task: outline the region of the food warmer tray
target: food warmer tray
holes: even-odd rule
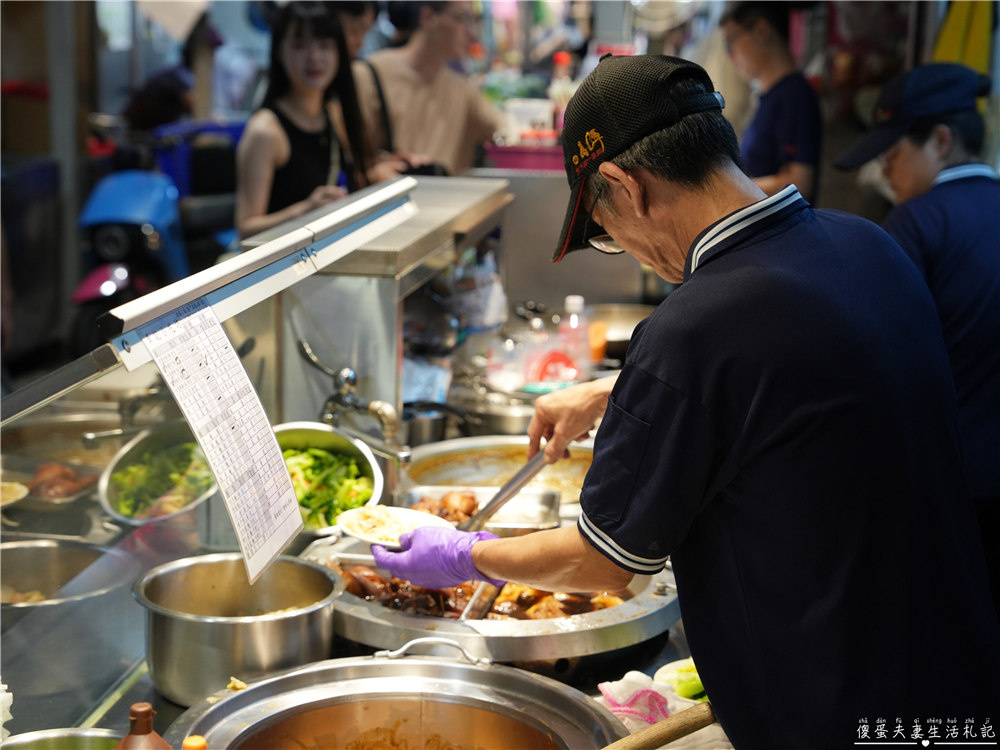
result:
[[[486,620],[460,620],[406,614],[346,593],[335,602],[334,629],[338,636],[372,647],[394,649],[413,639],[431,636],[444,637],[459,643],[476,656],[503,662],[533,662],[574,658],[603,653],[640,644],[664,633],[681,618],[672,571],[665,570],[653,576],[636,576],[628,587],[634,597],[615,607],[568,617],[534,621]],[[324,564],[339,554],[354,555],[371,553],[368,545],[351,537],[335,538],[331,537],[315,541],[300,556]],[[345,567],[352,567],[354,563],[345,561]]]

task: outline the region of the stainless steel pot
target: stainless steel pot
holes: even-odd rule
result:
[[[356,458],[361,475],[369,477],[373,484],[373,494],[366,504],[373,505],[379,503],[383,493],[384,477],[370,448],[363,441],[343,435],[334,427],[322,423],[310,422],[291,422],[274,426],[274,432],[281,451],[291,449],[304,450],[308,448],[316,448],[347,455]],[[286,550],[286,554],[298,554],[311,542],[321,537],[338,532],[336,524],[318,529],[304,529]]]
[[[43,610],[52,612],[64,609],[88,599],[96,599],[131,584],[140,569],[138,561],[120,550],[67,540],[26,540],[0,543],[0,581],[22,593],[39,591],[48,598],[41,601],[26,603],[5,603],[0,606],[2,617],[0,632],[4,632],[30,613]]]
[[[403,417],[400,422],[397,437],[399,444],[414,447],[438,441],[445,439],[447,429],[448,415],[442,411],[415,412],[404,408]]]
[[[522,670],[494,665],[464,663],[450,658],[416,657],[390,659],[378,656],[332,660],[273,676],[250,685],[245,691],[220,693],[186,711],[163,737],[176,748],[191,734],[203,735],[212,750],[267,750],[292,747],[334,748],[355,747],[487,747],[493,750],[597,750],[628,734],[619,719],[577,690]]]
[[[147,609],[147,659],[152,680],[161,694],[186,707],[227,685],[231,676],[243,679],[319,660],[329,657],[333,630],[333,603],[345,590],[343,579],[332,571],[314,563],[291,557],[280,556],[251,587],[248,582],[242,555],[236,552],[181,559],[155,568],[133,584],[133,597]]]
[[[9,736],[3,743],[4,750],[113,750],[122,737],[115,731],[104,729],[89,729],[74,728],[70,729],[50,729]]]
[[[98,412],[94,411],[67,414],[47,413],[32,414],[4,428],[0,437],[3,454],[14,454],[42,460],[102,467],[107,465],[121,448],[125,441],[120,438],[113,438],[102,441],[94,448],[88,449],[83,446],[82,434],[86,432],[100,432],[121,426],[118,411]]]
[[[500,486],[524,465],[529,438],[525,435],[459,438],[422,446],[414,450],[403,483],[403,490],[414,485],[429,485]],[[578,502],[580,490],[593,458],[593,441],[587,441],[570,445],[571,458],[546,467],[527,486],[543,489],[552,489],[560,492],[562,505]]]
[[[484,401],[474,404],[465,404],[471,417],[462,422],[461,427],[462,432],[467,436],[504,435],[525,435],[534,412],[534,405]]]
[[[477,657],[484,657],[560,674],[573,666],[568,660],[621,650],[645,643],[666,632],[681,617],[672,571],[665,570],[653,576],[635,576],[627,588],[633,597],[616,606],[567,617],[545,620],[499,620],[471,619],[459,620],[410,614],[347,593],[336,602],[334,628],[338,636],[376,648],[391,648],[411,640],[432,635],[440,635],[460,644]],[[340,541],[321,540],[302,554],[320,563],[346,555],[351,558],[369,551],[362,541],[346,537]]]
[[[114,518],[134,526],[163,522],[193,511],[218,491],[218,486],[215,481],[199,496],[183,508],[175,512],[152,518],[137,518],[122,514],[119,510],[119,489],[111,479],[112,474],[122,470],[126,467],[143,461],[146,454],[150,454],[185,443],[195,442],[194,435],[186,422],[172,422],[149,428],[138,434],[122,447],[111,462],[104,468],[98,483],[98,496],[103,509]]]

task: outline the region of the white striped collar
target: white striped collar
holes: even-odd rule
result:
[[[945,169],[938,173],[932,184],[937,185],[946,182],[973,177],[985,177],[994,180],[998,180],[998,175],[992,168],[985,164],[979,163],[971,163]]]
[[[794,184],[790,184],[777,193],[742,209],[721,220],[700,239],[690,251],[690,269],[689,274],[693,272],[712,247],[738,232],[802,199]]]

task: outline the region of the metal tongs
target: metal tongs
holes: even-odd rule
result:
[[[458,529],[462,531],[478,531],[482,529],[486,521],[491,517],[537,475],[545,465],[544,451],[540,451],[508,480],[485,506],[468,519],[458,524]]]

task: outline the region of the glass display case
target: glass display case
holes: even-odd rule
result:
[[[500,224],[508,198],[505,181],[452,178],[454,183],[407,177],[364,190],[249,241],[241,253],[205,271],[112,310],[101,322],[109,343],[3,399],[0,435],[4,488],[1,565],[3,588],[0,677],[13,695],[12,716],[5,726],[13,734],[53,728],[97,726],[127,732],[129,703],[149,699],[159,712],[153,726],[160,732],[185,709],[157,695],[148,675],[144,610],[132,597],[132,583],[148,569],[183,557],[239,549],[225,504],[219,493],[206,493],[207,499],[155,522],[128,518],[115,507],[109,478],[129,444],[149,440],[144,457],[151,465],[164,459],[167,443],[149,437],[182,434],[187,425],[138,333],[140,327],[201,298],[212,306],[260,399],[271,426],[291,418],[317,420],[331,389],[329,378],[303,362],[291,332],[305,315],[327,332],[318,342],[320,354],[338,366],[324,342],[365,341],[365,356],[351,361],[358,373],[360,394],[401,407],[399,392],[402,299],[446,267],[463,243]]]

